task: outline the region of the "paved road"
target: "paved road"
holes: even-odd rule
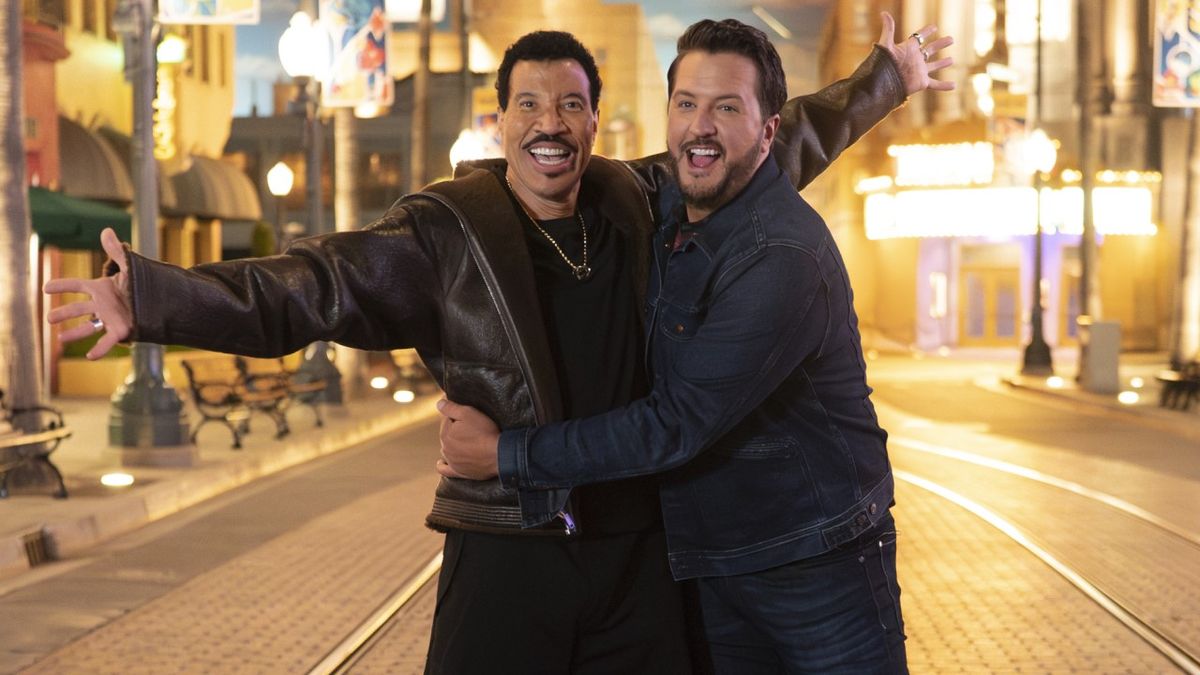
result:
[[[997,383],[998,368],[982,363],[880,359],[870,369],[882,420],[891,433],[891,449],[897,476],[900,573],[913,673],[986,672],[1180,673],[1152,640],[1195,652],[1200,644],[1200,578],[1200,474],[1193,442],[1139,427],[1122,418],[1081,414],[1077,408],[1015,394]],[[441,539],[420,526],[434,484],[435,428],[433,424],[275,476],[125,537],[86,558],[37,571],[46,578],[0,596],[0,658],[6,672],[41,659],[29,672],[305,672],[435,555]],[[434,599],[427,585],[385,627],[348,669],[356,673],[420,673]],[[1102,601],[1151,627],[1140,635],[1113,615]]]

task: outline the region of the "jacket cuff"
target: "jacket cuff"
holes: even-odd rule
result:
[[[506,487],[514,489],[519,488],[521,481],[521,475],[526,464],[526,445],[529,432],[529,428],[519,428],[501,432],[497,448],[498,476],[502,484]]]
[[[893,108],[898,107],[906,102],[909,97],[894,57],[883,48],[876,43],[867,59],[859,68],[871,71],[878,71],[881,78],[890,84],[893,95]]]

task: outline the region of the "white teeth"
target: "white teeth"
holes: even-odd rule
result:
[[[716,156],[720,154],[716,149],[710,148],[694,148],[689,150],[690,153],[695,155],[712,156]]]
[[[533,154],[548,156],[562,156],[568,154],[567,150],[562,148],[542,147],[536,147],[529,150]]]

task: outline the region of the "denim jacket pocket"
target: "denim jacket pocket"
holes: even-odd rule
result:
[[[799,445],[795,438],[784,436],[760,436],[733,443],[719,443],[713,447],[713,451],[725,456],[742,459],[758,460],[790,457],[798,451]]]
[[[672,340],[679,341],[687,341],[694,337],[703,321],[704,313],[701,309],[687,309],[679,307],[669,302],[662,302],[658,322],[661,333]]]

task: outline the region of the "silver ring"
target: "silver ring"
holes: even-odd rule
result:
[[[916,40],[919,46],[919,47],[923,47],[924,43],[924,38],[917,32],[913,32],[909,37]]]
[[[930,56],[930,54],[923,47],[919,47],[919,51],[922,55],[925,61],[927,62]]]
[[[93,316],[92,318],[88,319],[88,323],[92,326],[95,332],[100,332],[104,330],[105,326],[104,322],[100,318]]]

